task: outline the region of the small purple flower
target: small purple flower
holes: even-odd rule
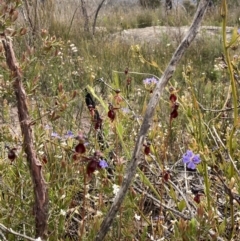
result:
[[[100,167],[103,168],[107,168],[108,167],[108,163],[103,159],[100,159],[99,164]]]
[[[238,31],[237,31],[240,36],[240,29],[239,27]]]
[[[65,138],[74,138],[75,137],[73,132],[69,130],[68,130],[65,136]]]
[[[59,139],[61,139],[61,138],[58,133],[54,132],[52,132],[51,135],[51,137]]]
[[[153,78],[147,78],[143,80],[143,84],[145,85],[156,84],[158,83],[158,80],[156,78],[152,77]]]
[[[125,107],[121,109],[124,114],[127,114],[131,112],[131,110],[127,107]]]
[[[195,168],[196,170],[196,165],[200,163],[201,161],[199,154],[195,154],[190,150],[186,150],[188,151],[184,154],[183,155],[182,160],[184,164],[187,164],[187,167],[194,170]]]

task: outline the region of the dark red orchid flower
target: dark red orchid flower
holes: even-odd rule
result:
[[[194,198],[194,201],[199,204],[201,201],[200,197],[204,195],[200,193],[197,193]]]
[[[78,153],[82,154],[86,152],[86,147],[85,149],[84,143],[80,142],[79,143],[76,147],[75,145],[75,149],[76,153]]]
[[[9,149],[8,154],[8,158],[12,163],[16,158],[17,156],[15,152],[17,149],[15,148],[11,148],[13,149]]]
[[[169,98],[172,103],[175,103],[177,99],[176,95],[172,93]]]
[[[171,112],[170,117],[171,121],[172,119],[177,118],[178,114],[177,110],[175,109]]]
[[[145,155],[149,155],[150,153],[150,149],[151,143],[149,142],[146,143],[148,144],[144,144],[144,153]]]
[[[172,111],[170,114],[170,121],[173,121],[171,120],[177,118],[178,114],[178,110],[177,112],[179,105],[178,103],[174,103]]]
[[[112,122],[113,122],[116,116],[116,114],[115,110],[120,109],[118,108],[112,107],[114,106],[110,103],[109,102],[109,106],[108,109],[109,107],[108,116]]]
[[[16,152],[17,148],[10,148],[9,146],[5,145],[5,147],[8,151],[8,158],[12,163],[16,158],[17,157]]]
[[[100,168],[99,163],[96,159],[92,158],[94,159],[90,159],[92,160],[88,162],[87,168],[87,172],[88,176],[91,176],[93,172]]]
[[[172,110],[170,114],[170,121],[172,121],[172,119],[177,118],[178,114],[178,110],[177,112],[179,105],[176,101],[177,101],[177,97],[174,93],[174,88],[172,87],[170,87],[169,90],[171,94],[170,95],[169,99],[171,103]]]
[[[129,76],[127,79],[127,85],[128,87],[131,83],[131,78]]]
[[[114,110],[109,110],[108,113],[108,117],[112,120],[110,121],[114,121],[114,120],[116,116],[116,114]]]
[[[170,178],[170,172],[168,171],[164,171],[163,175],[163,179],[165,182],[169,182],[168,181]]]
[[[48,161],[46,156],[44,155],[42,158],[42,162],[45,164],[47,164]]]
[[[127,75],[129,70],[128,67],[127,67],[124,72],[125,74],[126,75]]]

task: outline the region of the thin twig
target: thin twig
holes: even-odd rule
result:
[[[240,177],[240,173],[231,156],[226,147],[223,143],[216,130],[214,126],[212,128],[218,140],[226,152],[231,163],[232,163],[233,167]]]
[[[178,192],[182,197],[185,202],[188,209],[190,212],[192,218],[193,216],[193,212],[187,199],[184,195],[182,191],[178,188],[178,186],[174,184],[171,180],[168,180],[168,181]],[[196,209],[195,205],[191,204],[194,206],[195,210],[196,210]]]
[[[0,237],[1,237],[3,241],[7,241],[6,237],[5,236],[1,230],[0,231]]]
[[[229,108],[217,109],[208,109],[204,107],[203,106],[199,101],[198,103],[201,109],[205,111],[216,112],[222,112],[234,110],[234,108],[233,107]],[[236,108],[240,108],[240,104],[239,106]]]
[[[134,189],[138,191],[138,192],[143,194],[151,199],[156,203],[154,203],[157,207],[161,207],[160,206],[169,211],[170,211],[177,216],[183,218],[185,220],[190,220],[191,218],[192,217],[188,216],[185,215],[181,212],[170,207],[169,207],[166,205],[162,203],[156,198],[150,194],[143,190],[139,188],[134,185]]]
[[[233,200],[235,200],[240,206],[240,199],[239,195],[232,192],[230,188],[226,185],[222,177],[216,172],[214,172],[217,177],[218,177],[222,184],[223,184],[225,193],[229,196],[230,200],[230,204],[233,205]]]
[[[7,228],[7,227],[0,223],[0,228],[3,232],[7,232],[15,235],[19,237],[21,237],[27,240],[34,241],[41,241],[41,239],[39,238],[35,239],[25,235],[17,232],[11,229],[12,228]]]
[[[161,79],[157,76],[153,74],[149,73],[134,72],[129,71],[128,73],[131,74],[141,75],[145,75],[154,77],[159,80]],[[118,73],[125,74],[125,72],[113,70],[113,72]]]

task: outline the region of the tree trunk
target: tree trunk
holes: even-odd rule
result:
[[[84,0],[81,0],[81,4],[82,12],[84,19],[84,31],[89,32],[89,19],[87,11],[86,4]]]
[[[103,1],[99,4],[94,17],[93,28],[93,36],[95,33],[96,23],[98,15],[99,12],[102,6],[105,1],[106,0],[101,0]]]
[[[23,148],[26,154],[29,168],[32,179],[35,199],[34,209],[36,238],[40,237],[41,239],[45,238],[47,228],[48,206],[48,201],[47,188],[42,172],[42,166],[37,157],[34,148],[32,132],[31,123],[29,116],[27,104],[27,98],[22,82],[22,74],[19,68],[16,60],[14,51],[12,47],[12,43],[10,38],[5,36],[1,39],[5,50],[6,62],[9,68],[12,73],[13,79],[13,87],[15,92],[17,104],[18,114],[22,134],[23,138]]]

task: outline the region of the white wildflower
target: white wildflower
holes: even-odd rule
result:
[[[60,211],[60,215],[65,216],[66,215],[66,211],[62,209]]]
[[[118,192],[120,188],[119,185],[113,184],[113,192],[115,196],[116,196],[116,195]]]
[[[40,155],[43,155],[45,153],[42,151],[38,151],[39,156]]]
[[[134,217],[138,222],[141,218],[141,216],[140,216],[136,214],[135,213]]]
[[[73,53],[79,52],[78,51],[78,49],[76,47],[72,47],[71,49]]]
[[[65,198],[66,196],[64,193],[60,198],[60,200]]]
[[[62,159],[62,155],[54,155],[54,157],[58,159]]]
[[[86,199],[90,199],[90,194],[88,192],[85,196]]]

